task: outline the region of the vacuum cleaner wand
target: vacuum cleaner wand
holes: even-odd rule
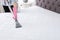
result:
[[[22,27],[20,23],[19,23],[17,19],[15,19],[16,24],[16,28],[18,28]],[[8,7],[12,14],[13,14],[13,12],[9,4],[8,3],[7,1]]]

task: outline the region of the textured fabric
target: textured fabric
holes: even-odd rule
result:
[[[36,5],[40,6],[41,7],[45,8],[52,11],[60,13],[60,0],[36,0]]]

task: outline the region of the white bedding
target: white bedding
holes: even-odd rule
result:
[[[1,14],[0,15],[0,40],[60,40],[60,14],[47,10],[36,6],[33,6],[33,7],[22,9],[21,9],[19,14],[18,12],[18,20],[22,26],[22,28],[16,29],[15,26],[15,22],[13,18],[11,17],[13,17],[11,13]]]

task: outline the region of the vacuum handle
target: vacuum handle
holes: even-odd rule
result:
[[[6,1],[6,2],[11,13],[13,13],[13,12],[9,4],[8,5],[8,1]]]

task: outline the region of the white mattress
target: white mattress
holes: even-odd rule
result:
[[[22,26],[22,28],[20,28],[16,29],[15,26],[15,22],[13,18],[11,17],[13,17],[11,13],[1,14],[0,15],[0,40],[60,40],[60,14],[47,10],[36,6],[33,6],[33,7],[22,9],[21,9],[19,14],[18,12],[18,20]]]

